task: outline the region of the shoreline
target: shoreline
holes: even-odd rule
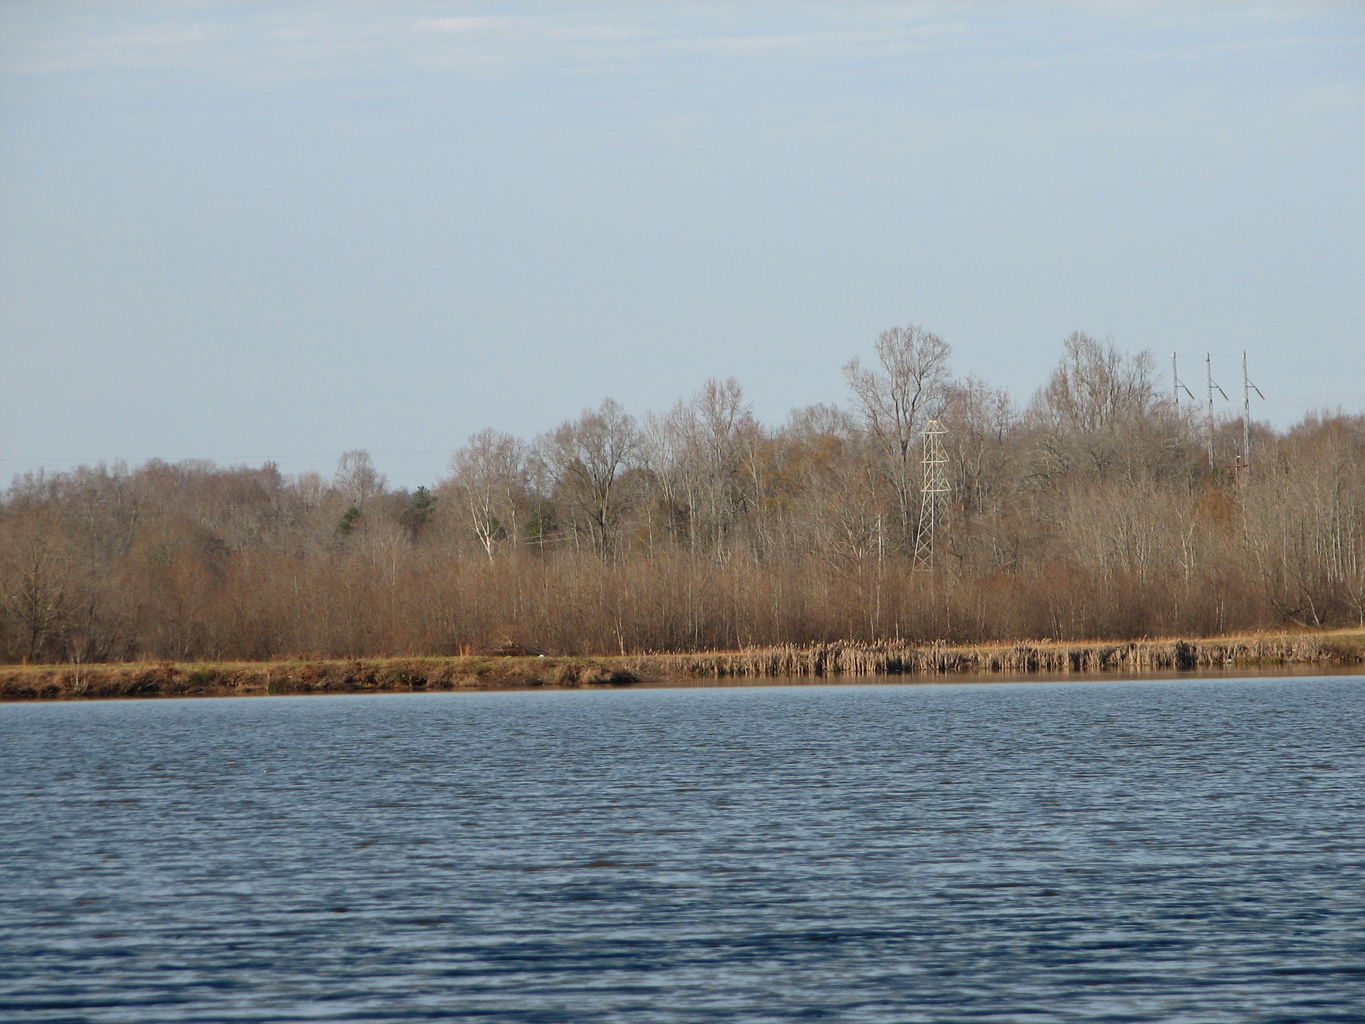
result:
[[[146,698],[599,688],[666,685],[670,682],[855,681],[861,677],[905,677],[907,681],[1099,678],[1122,676],[1200,677],[1240,669],[1310,668],[1347,669],[1365,665],[1365,629],[1329,632],[1190,639],[1072,642],[1038,641],[988,645],[911,644],[906,642],[834,643],[715,652],[597,656],[515,656],[387,657],[256,662],[186,663],[165,662],[0,666],[0,702]]]

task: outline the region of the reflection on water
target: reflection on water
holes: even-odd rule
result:
[[[0,706],[0,853],[8,870],[0,899],[0,1018],[30,1021],[490,1019],[508,1021],[1186,1021],[1359,1020],[1365,994],[1365,768],[1365,679],[1335,678],[1255,681],[803,687],[293,698]]]

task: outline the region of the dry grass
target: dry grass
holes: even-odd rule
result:
[[[984,674],[1003,673],[1092,674],[1114,672],[1133,674],[1211,669],[1231,666],[1352,665],[1365,663],[1365,632],[1357,630],[1338,634],[1260,635],[1194,640],[1173,639],[1102,642],[1035,641],[998,645],[951,646],[944,644],[916,645],[898,642],[866,644],[842,643],[682,655],[657,655],[631,661],[632,667],[642,674],[725,677],[817,677],[824,676]]]
[[[621,666],[606,663],[608,659],[443,657],[257,662],[11,666],[0,669],[0,700],[333,693],[550,687],[619,686],[638,681]]]
[[[1170,639],[1105,642],[1036,641],[995,645],[915,645],[902,642],[824,644],[716,652],[589,658],[537,657],[455,657],[200,663],[157,663],[8,666],[0,669],[0,700],[123,698],[167,696],[206,696],[614,686],[681,678],[802,678],[883,675],[1050,674],[1150,673],[1236,667],[1365,664],[1365,628],[1279,635],[1253,634],[1196,640]]]

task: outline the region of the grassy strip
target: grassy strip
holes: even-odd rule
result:
[[[1113,673],[1134,674],[1244,667],[1307,665],[1347,666],[1365,664],[1365,630],[1295,635],[1230,637],[1193,640],[1140,640],[1124,642],[1028,642],[1003,645],[952,646],[944,644],[918,645],[895,641],[870,644],[842,643],[695,654],[657,655],[628,662],[639,674],[703,677],[809,677],[880,675],[1016,674],[1045,673],[1051,675]]]
[[[1127,642],[1033,642],[1002,645],[951,646],[944,644],[916,645],[898,641],[869,644],[841,643],[717,652],[589,658],[537,657],[452,657],[209,663],[150,663],[0,667],[0,701],[179,696],[214,696],[476,689],[561,688],[628,685],[645,680],[692,678],[763,678],[885,675],[1048,674],[1145,673],[1243,667],[1365,665],[1365,629],[1324,633],[1244,636],[1194,640],[1142,640]]]
[[[486,690],[544,687],[620,686],[639,681],[622,666],[607,664],[608,659],[518,657],[506,658],[455,657],[451,658],[393,658],[220,663],[147,663],[0,667],[0,700],[67,699],[337,693],[473,689]]]

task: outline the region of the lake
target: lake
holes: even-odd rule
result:
[[[0,1018],[9,1021],[403,1021],[438,1019],[521,1022],[1048,1021],[1272,1022],[1365,1020],[1365,676],[1175,681],[724,687],[0,705]]]

